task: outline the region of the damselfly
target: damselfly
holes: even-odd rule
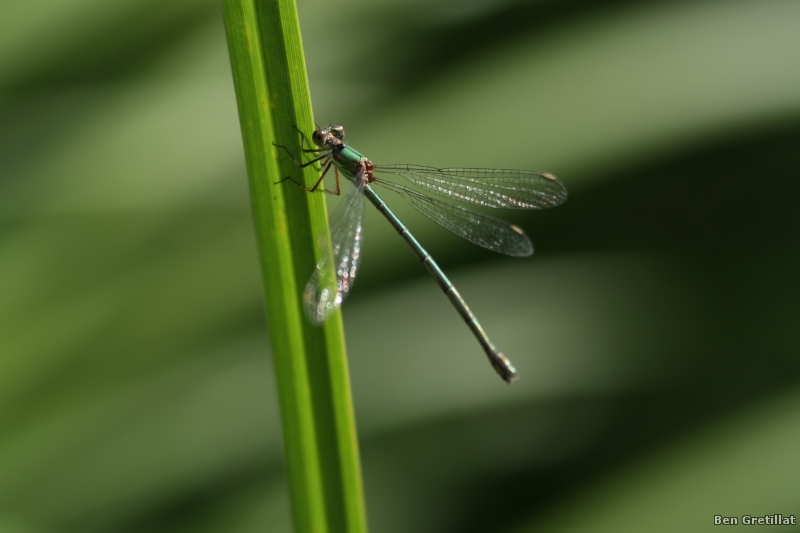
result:
[[[313,131],[312,141],[318,148],[305,148],[306,138],[301,131],[303,152],[321,154],[310,161],[302,163],[284,146],[274,145],[285,150],[300,168],[319,162],[323,168],[318,180],[311,189],[287,176],[281,182],[290,180],[310,193],[319,190],[340,195],[340,172],[355,186],[344,198],[331,217],[331,240],[333,264],[324,259],[320,261],[305,288],[303,298],[305,312],[312,323],[319,324],[326,320],[341,304],[353,285],[361,257],[363,213],[363,201],[365,197],[380,211],[407,242],[448,297],[480,343],[495,370],[509,384],[518,376],[514,366],[492,343],[458,291],[427,252],[373,189],[371,185],[378,185],[398,194],[423,215],[464,239],[491,250],[512,256],[530,256],[534,247],[521,228],[499,219],[452,204],[428,195],[434,195],[478,206],[512,209],[541,209],[559,205],[567,199],[566,187],[552,174],[532,171],[465,168],[437,168],[404,164],[376,165],[360,153],[344,143],[345,131],[341,125],[333,125]],[[323,183],[325,176],[332,167],[335,175],[336,190],[325,189]],[[384,176],[400,177],[420,190],[396,182],[384,180]]]

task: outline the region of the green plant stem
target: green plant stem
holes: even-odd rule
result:
[[[224,15],[248,172],[280,404],[295,528],[300,533],[365,533],[366,527],[358,450],[341,320],[338,314],[321,327],[313,327],[304,318],[301,306],[302,289],[318,259],[317,243],[328,234],[324,194],[309,194],[298,187],[274,183],[287,176],[310,185],[318,178],[313,166],[301,169],[274,147],[272,142],[286,146],[300,157],[300,138],[294,126],[309,133],[314,127],[296,9],[293,0],[223,0]]]

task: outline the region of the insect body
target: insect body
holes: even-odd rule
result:
[[[513,256],[527,256],[533,254],[533,246],[523,230],[500,219],[447,202],[434,196],[485,207],[513,209],[540,209],[558,205],[567,199],[566,187],[550,173],[532,171],[464,168],[438,168],[404,164],[390,165],[376,165],[360,153],[344,143],[345,131],[340,124],[314,130],[312,140],[317,148],[306,149],[304,136],[303,152],[322,154],[304,164],[292,156],[298,166],[304,167],[320,161],[322,170],[319,180],[310,188],[286,177],[310,193],[319,190],[340,195],[340,173],[355,185],[331,216],[333,264],[323,259],[317,266],[305,288],[303,297],[305,312],[312,323],[321,323],[340,306],[353,284],[359,264],[362,241],[363,199],[367,198],[387,219],[409,245],[445,293],[481,345],[495,370],[509,384],[518,376],[515,367],[492,343],[458,291],[428,253],[373,189],[372,185],[379,185],[398,194],[423,215],[462,238],[494,251]],[[334,168],[336,190],[325,189],[323,185],[324,176]],[[404,179],[417,188],[384,179],[384,175]]]

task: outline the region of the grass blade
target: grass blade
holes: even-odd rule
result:
[[[314,127],[296,9],[293,0],[222,0],[245,152],[266,298],[266,304],[279,394],[295,527],[299,533],[365,533],[366,527],[359,459],[341,319],[339,313],[320,327],[311,326],[302,314],[300,294],[319,257],[316,244],[328,231],[323,194],[308,194],[295,186],[274,183],[286,175],[311,185],[319,174],[311,167],[300,169],[271,143],[285,145],[294,153],[300,156],[300,138],[294,126],[309,133]]]

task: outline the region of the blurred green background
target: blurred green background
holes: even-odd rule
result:
[[[388,201],[450,274],[491,337],[514,360],[522,378],[509,389],[494,375],[479,347],[424,269],[381,216],[369,208],[361,275],[344,311],[371,529],[377,533],[712,531],[714,515],[800,514],[800,60],[800,3],[793,1],[687,1],[342,0],[298,4],[317,122],[346,124],[349,142],[376,162],[540,169],[559,175],[571,192],[567,203],[552,211],[504,216],[528,230],[538,252],[530,259],[503,258],[457,239],[387,193]],[[0,5],[0,532],[289,532],[291,528],[276,398],[239,129],[220,6],[216,0],[30,1]]]

